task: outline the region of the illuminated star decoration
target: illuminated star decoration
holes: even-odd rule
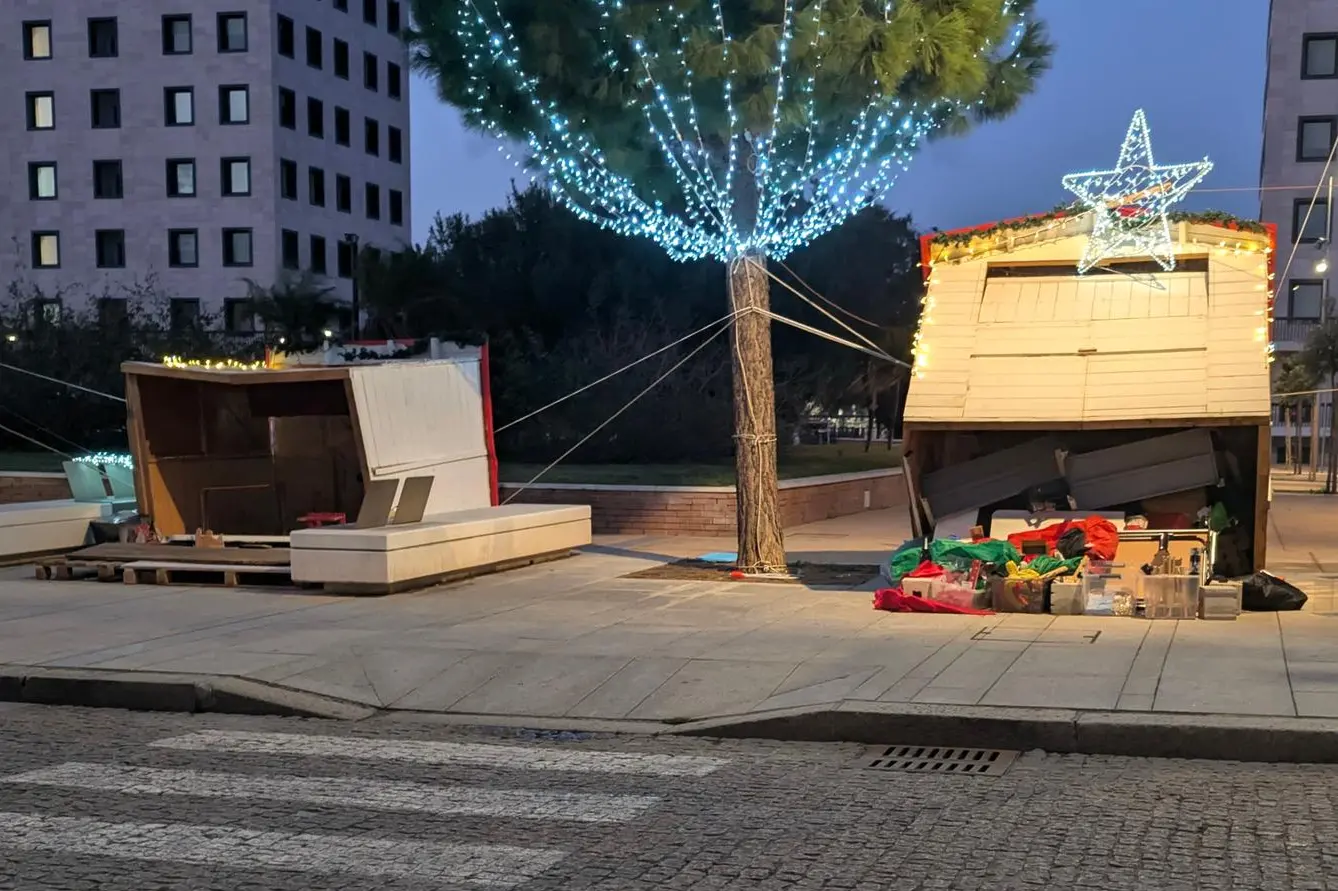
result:
[[[1144,111],[1136,111],[1125,138],[1116,167],[1110,170],[1068,174],[1063,177],[1062,184],[1096,215],[1092,232],[1078,266],[1078,273],[1085,273],[1107,259],[1123,257],[1151,257],[1167,272],[1175,269],[1175,258],[1168,215],[1169,207],[1183,199],[1190,189],[1208,174],[1214,165],[1206,158],[1198,162],[1160,166],[1154,164],[1149,129]]]

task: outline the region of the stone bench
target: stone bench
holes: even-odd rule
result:
[[[86,544],[90,522],[111,517],[115,506],[110,500],[101,502],[79,502],[71,499],[0,505],[0,559],[4,559],[49,553],[78,548]]]
[[[565,555],[592,542],[589,505],[513,505],[479,508],[426,517],[420,522],[365,528],[350,526],[294,530],[290,537],[291,577],[295,583],[320,584],[329,590],[345,590],[357,593],[387,593]]]

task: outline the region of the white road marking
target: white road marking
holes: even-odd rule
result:
[[[705,777],[727,764],[725,760],[706,757],[624,753],[552,748],[407,740],[234,731],[202,731],[192,734],[159,740],[148,744],[152,747],[189,751],[207,751],[326,758],[331,757],[406,762],[430,765],[459,764],[503,769],[670,776]]]
[[[561,861],[566,854],[559,851],[488,845],[449,844],[425,841],[368,838],[366,834],[330,835],[250,830],[222,826],[152,823],[109,822],[88,818],[52,817],[15,813],[0,813],[0,849],[52,852],[64,855],[85,855],[144,861],[163,861],[239,869],[269,869],[311,873],[348,874],[381,878],[397,878],[511,888],[538,876]]]
[[[254,799],[360,807],[378,810],[505,818],[563,820],[593,823],[624,822],[635,818],[659,802],[657,796],[565,793],[524,790],[497,790],[463,786],[437,786],[416,782],[386,781],[347,777],[307,777],[258,775],[75,762],[1,778],[4,784],[36,785],[140,795]]]

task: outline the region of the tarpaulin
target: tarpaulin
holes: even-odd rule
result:
[[[1044,543],[1047,554],[1057,551],[1059,540],[1072,529],[1081,531],[1086,541],[1088,555],[1096,559],[1111,560],[1115,557],[1119,542],[1118,530],[1112,522],[1094,514],[1081,521],[1062,521],[1038,529],[1021,532],[1008,536],[1008,542],[1021,551],[1024,543],[1039,541]]]
[[[977,610],[955,606],[906,594],[899,587],[875,591],[873,598],[873,607],[877,610],[906,612],[975,615],[993,615],[991,610]]]

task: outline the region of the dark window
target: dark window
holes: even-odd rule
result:
[[[189,54],[193,52],[193,42],[192,19],[191,15],[167,15],[162,17],[162,34],[163,54],[168,55],[178,55]]]
[[[335,76],[346,80],[349,79],[349,44],[342,40],[336,38],[333,42],[333,67]]]
[[[386,23],[388,32],[392,34],[399,34],[402,28],[402,21],[401,4],[396,0],[389,0],[387,7]]]
[[[253,234],[250,228],[229,228],[223,230],[223,265],[231,267],[247,267],[253,265]]]
[[[351,180],[348,176],[342,175],[336,175],[335,187],[336,195],[336,211],[343,213],[352,213],[352,193]]]
[[[368,182],[365,186],[364,201],[366,218],[370,220],[379,220],[381,217],[381,201],[380,186]]]
[[[388,144],[388,157],[391,162],[396,163],[403,163],[403,135],[400,129],[392,126],[387,128]]]
[[[225,85],[219,87],[220,123],[228,125],[239,125],[249,123],[249,88],[244,85]]]
[[[348,10],[348,0],[333,0],[333,6],[336,11],[347,12]]]
[[[199,266],[199,245],[198,230],[190,229],[176,229],[168,231],[169,266],[180,268],[192,268]],[[189,301],[195,305],[190,320],[193,324],[199,317],[199,300]],[[171,308],[173,315],[173,324],[175,328],[177,321],[175,317],[177,309],[176,305],[177,301],[173,300]]]
[[[109,58],[118,56],[118,35],[117,20],[113,17],[105,18],[89,18],[88,23],[88,41],[89,57],[94,58]]]
[[[254,309],[250,300],[243,298],[229,298],[224,300],[224,318],[225,330],[229,333],[254,333],[256,329]]]
[[[295,270],[300,269],[300,245],[299,234],[294,230],[281,230],[281,261],[284,269]]]
[[[31,162],[28,166],[30,200],[55,200],[58,196],[57,169],[57,162]]]
[[[297,125],[296,94],[289,88],[279,87],[278,92],[278,112],[280,127],[296,130]]]
[[[52,59],[51,21],[28,21],[23,23],[24,60],[43,60]]]
[[[280,185],[280,197],[286,200],[298,200],[298,167],[295,161],[287,159],[280,159],[279,163]]]
[[[194,159],[168,159],[167,164],[167,193],[169,197],[193,197],[197,195],[196,163]]]
[[[363,0],[363,16],[365,23],[372,25],[377,25],[378,0]]]
[[[30,316],[33,323],[38,324],[58,324],[61,320],[63,309],[63,301],[59,298],[44,298],[33,301],[33,306]]]
[[[305,31],[306,41],[306,59],[308,66],[320,70],[323,66],[323,40],[322,33],[317,29],[308,26]]]
[[[312,206],[326,207],[326,182],[324,169],[315,167],[309,167],[309,201]]]
[[[99,160],[93,162],[94,197],[98,199],[119,199],[123,197],[123,181],[122,162],[118,160]]]
[[[169,87],[164,89],[165,122],[169,126],[186,126],[195,124],[194,109],[194,95],[192,87]]]
[[[326,275],[328,271],[327,258],[328,251],[326,239],[322,236],[312,235],[309,240],[310,262],[309,267],[311,272],[317,275]]]
[[[367,89],[375,92],[379,86],[379,61],[375,55],[364,51],[364,84]]]
[[[380,142],[379,138],[380,132],[379,123],[374,119],[370,118],[366,118],[364,124],[364,146],[366,154],[373,156],[379,156],[380,150]]]
[[[348,109],[336,106],[334,110],[335,140],[338,145],[349,146],[351,142],[351,117]]]
[[[90,91],[92,127],[96,129],[115,129],[121,127],[121,118],[120,95],[119,89],[101,89]]]
[[[404,226],[404,205],[403,194],[401,191],[391,189],[388,194],[389,210],[389,222],[395,226]]]
[[[26,106],[27,128],[31,130],[54,129],[54,95],[51,91],[44,92],[30,92],[26,94]]]
[[[40,231],[32,233],[32,268],[57,268],[60,264],[60,238],[58,232],[50,231]]]
[[[347,279],[351,279],[353,275],[354,248],[350,242],[342,240],[337,243],[337,277]]]
[[[200,300],[191,298],[170,298],[169,305],[169,323],[173,331],[181,331],[194,327],[198,324],[200,315]],[[175,230],[168,235],[177,234],[187,235],[191,236],[192,251],[194,251],[195,230]],[[197,263],[179,264],[187,266],[199,264]]]
[[[1297,161],[1325,161],[1329,158],[1335,139],[1338,135],[1338,116],[1312,116],[1298,118]]]
[[[387,94],[390,98],[398,100],[402,98],[402,69],[398,64],[391,62],[387,62],[386,85]]]
[[[324,106],[321,100],[309,97],[307,101],[307,126],[309,135],[316,138],[324,138]]]
[[[1328,233],[1328,208],[1326,199],[1319,199],[1314,202],[1313,210],[1310,209],[1310,200],[1303,198],[1294,199],[1292,237],[1293,242],[1314,243]]]
[[[295,58],[295,26],[292,19],[283,15],[277,15],[277,50],[280,55],[290,58]]]
[[[221,191],[224,196],[232,197],[239,196],[247,196],[251,194],[251,166],[250,159],[245,157],[233,157],[221,159]]]
[[[1308,34],[1303,37],[1303,51],[1302,78],[1338,78],[1338,33],[1326,33],[1324,34]]]
[[[1321,317],[1324,293],[1324,280],[1304,279],[1306,280],[1291,279],[1289,285],[1286,306],[1286,318],[1292,320],[1319,320]]]
[[[124,268],[126,264],[125,249],[125,235],[124,230],[99,230],[95,231],[96,262],[97,268]]]
[[[218,15],[217,20],[218,42],[218,49],[220,53],[234,53],[248,51],[248,37],[247,16],[245,12],[225,12]]]
[[[127,310],[127,302],[125,298],[103,297],[98,299],[97,308],[99,325],[105,330],[109,329],[113,330],[126,327],[129,321]]]

